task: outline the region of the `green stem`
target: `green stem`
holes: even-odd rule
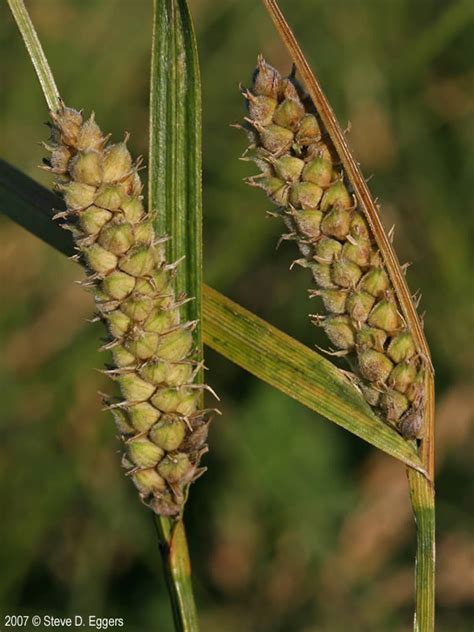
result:
[[[58,90],[42,47],[23,0],[7,0],[25,44],[28,52],[37,74],[45,99],[50,110],[55,111],[59,109],[61,102]]]
[[[414,628],[414,632],[433,632],[435,617],[435,513],[434,490],[432,483],[416,471],[409,469],[408,474],[411,502],[417,531],[417,545],[415,575],[415,598],[416,602]]]
[[[155,523],[163,561],[166,581],[171,601],[174,623],[177,632],[198,632],[199,627],[191,580],[191,570],[189,554],[184,524],[182,520],[174,521],[169,518],[155,516]]]

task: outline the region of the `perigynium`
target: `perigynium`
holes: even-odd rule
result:
[[[51,115],[51,142],[44,145],[51,153],[45,167],[57,176],[55,186],[64,198],[67,210],[55,216],[65,220],[64,228],[72,231],[78,258],[89,273],[84,284],[93,293],[98,318],[104,322],[109,337],[103,349],[112,351],[113,362],[106,372],[119,386],[121,398],[106,400],[126,448],[123,464],[138,490],[142,500],[157,514],[174,517],[182,511],[188,487],[204,470],[198,466],[202,454],[207,451],[206,441],[211,410],[200,408],[201,393],[206,386],[196,382],[203,364],[195,358],[193,336],[196,322],[181,322],[180,307],[189,299],[175,294],[173,282],[178,262],[168,263],[165,257],[165,236],[155,236],[152,213],[145,210],[141,193],[142,185],[138,171],[140,161],[133,163],[125,141],[110,145],[92,115],[86,121],[78,111],[63,106]]]
[[[245,128],[252,143],[242,158],[256,162],[262,173],[247,179],[250,185],[262,188],[278,208],[270,214],[281,216],[289,231],[281,238],[296,241],[302,256],[295,263],[310,270],[316,285],[309,295],[321,297],[327,314],[313,316],[313,323],[322,327],[335,349],[334,355],[346,355],[356,376],[356,381],[368,402],[382,418],[393,424],[408,439],[422,436],[424,377],[423,360],[417,352],[413,338],[404,319],[384,261],[340,163],[337,153],[312,103],[292,73],[284,78],[260,56],[253,77],[252,90],[242,89],[248,107]]]

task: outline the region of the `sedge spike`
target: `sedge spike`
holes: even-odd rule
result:
[[[97,316],[105,325],[109,335],[102,349],[112,352],[113,363],[105,373],[118,384],[121,395],[119,401],[105,398],[106,408],[111,411],[125,447],[122,463],[136,487],[143,502],[159,515],[176,517],[182,513],[189,485],[204,471],[199,466],[200,457],[205,452],[210,412],[199,407],[203,386],[195,382],[199,373],[200,359],[195,357],[193,334],[196,322],[181,322],[180,307],[187,298],[175,295],[174,284],[177,262],[166,262],[164,246],[166,239],[155,236],[152,213],[145,211],[141,194],[142,186],[138,172],[139,162],[133,163],[127,147],[128,134],[123,142],[110,145],[92,116],[87,120],[76,110],[63,106],[51,114],[51,141],[46,147],[51,153],[44,166],[56,176],[55,187],[63,196],[67,211],[58,215],[67,230],[72,231],[79,259],[89,274],[85,284],[94,296]]]
[[[313,318],[314,324],[323,328],[335,350],[332,355],[345,355],[355,373],[359,387],[369,404],[381,418],[387,421],[407,439],[422,438],[424,363],[416,349],[413,338],[402,316],[399,304],[382,256],[342,167],[335,148],[314,106],[292,73],[285,78],[259,55],[251,90],[241,89],[248,109],[244,125],[251,144],[244,154],[246,160],[253,160],[262,172],[246,180],[250,185],[263,189],[278,209],[270,215],[280,215],[288,231],[281,239],[296,241],[302,256],[295,263],[310,270],[317,289],[309,292],[321,298],[327,316]]]

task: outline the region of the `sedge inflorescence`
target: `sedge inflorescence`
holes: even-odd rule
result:
[[[52,114],[51,141],[44,146],[52,153],[45,166],[57,176],[55,186],[64,198],[67,210],[55,216],[65,220],[64,227],[72,231],[78,257],[88,272],[85,284],[93,293],[98,317],[107,326],[108,338],[103,348],[112,352],[113,363],[106,372],[119,384],[121,398],[107,400],[107,407],[113,412],[117,427],[126,447],[123,464],[145,503],[158,514],[172,516],[181,513],[189,484],[203,471],[199,466],[200,457],[207,449],[206,443],[210,411],[199,407],[203,385],[196,383],[202,364],[195,358],[193,335],[196,322],[181,322],[180,308],[187,299],[174,292],[175,264],[167,263],[165,253],[165,237],[156,238],[151,213],[145,211],[141,194],[142,186],[138,171],[139,162],[133,163],[126,142],[110,145],[92,116],[85,121],[80,112],[63,106]]]
[[[296,241],[302,256],[294,262],[311,271],[316,286],[309,295],[321,297],[327,315],[312,316],[314,323],[323,328],[338,355],[346,355],[355,373],[357,384],[368,402],[382,418],[391,423],[408,439],[421,436],[424,383],[423,360],[417,352],[413,338],[400,311],[396,295],[381,254],[340,163],[337,153],[312,103],[292,74],[284,78],[260,56],[250,90],[242,89],[248,107],[245,128],[252,143],[242,158],[256,162],[262,173],[247,179],[249,184],[263,189],[277,207],[273,214],[282,217],[289,231],[282,238]]]

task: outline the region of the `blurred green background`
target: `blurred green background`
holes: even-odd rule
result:
[[[439,631],[462,632],[472,629],[474,546],[472,512],[472,395],[470,379],[473,342],[472,230],[473,104],[473,1],[435,0],[286,0],[281,3],[343,126],[353,123],[349,140],[380,202],[386,227],[396,224],[395,244],[401,259],[414,262],[407,276],[412,289],[422,288],[425,325],[437,373],[438,556],[437,611]],[[208,350],[209,381],[221,397],[222,417],[216,420],[210,436],[209,472],[194,486],[186,511],[196,591],[204,632],[396,632],[410,629],[413,615],[414,530],[403,467]],[[1,473],[0,580],[2,627],[4,614],[81,614],[124,618],[127,632],[170,631],[172,627],[152,522],[120,468],[120,448],[110,416],[101,412],[97,391],[111,388],[96,368],[105,360],[96,350],[102,334],[100,326],[85,323],[92,312],[92,300],[72,282],[82,275],[76,266],[5,218],[0,217],[0,304]],[[259,2],[252,0],[191,0],[200,50],[203,84],[205,245],[207,282],[308,345],[325,343],[306,316],[317,308],[307,299],[308,275],[287,269],[295,254],[293,243],[274,250],[282,226],[264,216],[268,206],[263,194],[242,184],[253,168],[237,159],[247,143],[243,135],[228,126],[243,115],[238,82],[248,83],[258,51],[286,73],[290,62]],[[145,0],[28,0],[28,5],[66,103],[96,113],[99,123],[117,139],[128,129],[134,154],[147,153],[148,96],[151,1]],[[30,63],[4,2],[0,3],[1,156],[50,187],[50,179],[36,168],[43,154],[38,142],[46,137],[46,108]]]

